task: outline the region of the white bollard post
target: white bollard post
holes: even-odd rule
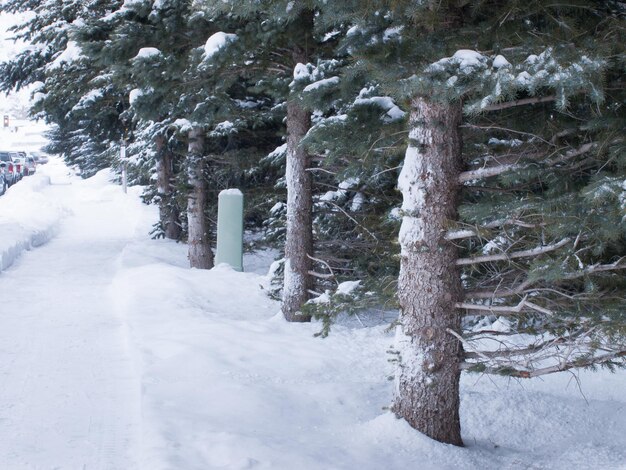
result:
[[[220,192],[218,199],[218,213],[217,246],[215,264],[226,263],[233,267],[236,271],[243,271],[243,193],[238,189],[228,189]]]

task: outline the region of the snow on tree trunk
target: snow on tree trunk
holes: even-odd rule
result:
[[[396,332],[396,347],[399,353],[399,366],[396,378],[396,393],[393,409],[397,416],[406,419],[411,426],[435,440],[456,445],[463,445],[460,432],[459,407],[459,385],[462,348],[460,343],[447,329],[460,333],[461,317],[454,304],[463,298],[459,272],[455,264],[457,252],[453,244],[445,240],[445,235],[450,221],[456,219],[456,210],[460,167],[461,141],[459,126],[461,119],[461,104],[438,104],[419,97],[413,99],[409,124],[409,143],[398,185],[403,195],[403,220],[399,237],[401,248],[401,267],[398,284],[398,293],[401,311],[400,322]]]
[[[286,232],[284,282],[282,304],[282,311],[285,318],[291,322],[303,322],[310,321],[310,316],[302,314],[301,307],[308,299],[312,283],[310,274],[311,266],[311,261],[308,256],[312,254],[313,247],[312,236],[312,179],[308,170],[310,158],[307,152],[300,144],[310,127],[310,115],[296,100],[290,100],[287,105],[287,146],[286,169],[287,197],[287,223]],[[306,63],[306,54],[297,50],[293,54],[295,63]]]
[[[165,238],[176,240],[180,239],[181,233],[181,227],[179,217],[179,212],[177,208],[173,197],[174,193],[172,186],[172,181],[174,177],[173,166],[173,154],[167,150],[166,140],[164,136],[156,136],[157,157],[158,159],[156,164],[157,176],[157,188],[159,196],[159,211],[160,221],[163,228]]]
[[[212,268],[214,263],[212,250],[210,246],[208,225],[205,213],[207,202],[207,185],[203,173],[205,162],[203,157],[204,137],[201,128],[194,128],[189,132],[188,161],[187,165],[189,184],[191,189],[188,199],[187,211],[188,223],[188,255],[191,267],[206,269]]]

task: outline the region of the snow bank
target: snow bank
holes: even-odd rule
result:
[[[144,468],[161,468],[161,462],[177,462],[177,468],[247,468],[253,466],[280,468],[349,468],[350,452],[344,456],[340,465],[325,451],[331,434],[346,433],[341,444],[349,447],[346,438],[355,422],[376,415],[389,399],[385,374],[379,377],[379,371],[388,369],[383,344],[373,348],[370,340],[377,337],[387,343],[382,329],[354,331],[339,328],[330,339],[322,341],[313,337],[320,325],[289,325],[278,315],[279,305],[267,297],[260,286],[265,277],[252,273],[240,273],[221,265],[209,271],[181,267],[185,260],[181,251],[175,266],[165,261],[173,244],[160,245],[163,251],[159,254],[155,243],[148,257],[144,246],[129,247],[119,258],[120,270],[111,288],[117,311],[128,323],[138,366],[142,376],[144,429]]]
[[[66,213],[64,208],[48,200],[42,193],[42,189],[50,184],[50,176],[39,172],[32,176],[25,178],[10,188],[4,196],[0,197],[0,272],[11,266],[21,253],[44,244],[53,237],[57,230],[59,222]]]
[[[265,277],[248,272],[240,273],[222,265],[209,271],[186,268],[185,248],[171,242],[149,242],[127,247],[119,258],[120,269],[110,289],[118,314],[127,324],[142,387],[143,468],[171,468],[165,461],[180,469],[203,468],[393,469],[416,468],[424,469],[579,468],[619,469],[626,454],[621,442],[626,431],[626,419],[615,411],[624,407],[626,400],[620,393],[626,381],[623,375],[580,373],[584,397],[572,375],[564,374],[522,384],[502,377],[463,376],[461,418],[466,449],[433,442],[385,410],[392,400],[393,383],[387,379],[394,373],[388,352],[393,340],[385,325],[361,328],[337,325],[326,340],[313,337],[320,324],[287,324],[279,314],[279,304],[268,299],[260,287]],[[345,284],[346,292],[355,285]]]

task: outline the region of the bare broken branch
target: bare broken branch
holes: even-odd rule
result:
[[[341,212],[349,219],[361,228],[377,242],[379,242],[379,239],[368,229],[361,224],[353,217],[349,214],[342,208],[333,202],[331,201],[323,201],[326,203],[331,205],[337,209]]]
[[[522,282],[512,289],[506,289],[500,290],[497,288],[490,290],[467,292],[465,296],[466,299],[478,299],[501,298],[513,296],[522,294],[533,285],[541,281],[541,279],[531,280],[527,280]],[[563,275],[563,280],[570,280],[602,272],[606,272],[626,269],[626,257],[623,257],[613,263],[607,264],[598,264],[589,266],[584,269]]]
[[[545,224],[537,224],[529,223],[514,219],[508,219],[502,220],[500,219],[481,226],[464,229],[453,230],[448,232],[445,236],[445,240],[456,240],[481,236],[481,230],[488,230],[509,225],[513,225],[528,228],[535,228],[543,226]]]
[[[509,366],[497,367],[490,367],[482,368],[481,371],[492,374],[503,375],[520,378],[531,378],[572,369],[578,367],[587,367],[609,362],[626,356],[626,349],[584,359],[579,358],[572,361],[565,362],[557,365],[531,370],[517,369]],[[477,363],[471,363],[465,362],[461,364],[461,369],[467,370],[477,367]]]
[[[323,265],[329,270],[329,274],[325,274],[317,273],[310,271],[309,270],[309,274],[315,277],[321,278],[324,279],[334,279],[337,284],[336,277],[333,270],[329,264],[329,263],[321,259],[312,256],[308,254],[307,253],[307,257],[311,260],[315,262],[317,262]]]
[[[478,180],[498,175],[521,168],[523,168],[524,164],[518,163],[523,159],[520,155],[514,163],[509,163],[499,164],[492,166],[487,166],[480,168],[459,173],[458,181],[462,184],[474,180]],[[584,154],[592,150],[598,146],[598,142],[591,142],[583,145],[578,148],[570,150],[554,158],[543,160],[543,164],[550,166],[559,164]],[[545,155],[534,155],[531,159],[540,163],[542,157],[545,158]],[[528,155],[526,158],[530,158]]]
[[[454,304],[456,308],[474,311],[488,312],[501,315],[512,314],[518,314],[529,309],[548,315],[554,315],[553,312],[534,303],[527,300],[527,295],[515,306],[500,306],[482,305],[463,302]]]
[[[460,341],[464,346],[466,350],[470,350],[474,349],[472,345],[467,341],[459,334],[453,330],[449,328],[445,330],[452,335]],[[484,359],[488,360],[490,359],[488,356],[484,355],[479,351],[477,350],[472,351]]]
[[[543,254],[556,250],[564,246],[571,241],[569,238],[565,238],[554,244],[537,247],[529,250],[525,250],[509,253],[504,253],[466,258],[461,258],[456,261],[456,265],[462,266],[463,265],[468,265],[486,262],[510,260],[512,259],[537,256]]]
[[[469,181],[482,179],[498,175],[521,168],[521,165],[515,164],[505,164],[496,166],[480,168],[479,169],[466,171],[459,174],[458,180],[461,184]]]
[[[487,357],[491,358],[523,356],[524,355],[532,354],[555,345],[563,343],[566,340],[563,338],[557,338],[537,344],[530,345],[523,348],[510,348],[500,349],[493,351],[474,351],[465,353],[465,357],[468,359],[475,359]]]
[[[536,104],[555,101],[557,96],[551,95],[550,96],[540,97],[534,97],[505,102],[498,103],[487,106],[481,109],[481,111],[497,111],[519,106],[532,104]]]
[[[308,274],[314,277],[322,279],[330,279],[334,278],[334,275],[332,274],[326,274],[318,273],[314,271],[308,271]]]

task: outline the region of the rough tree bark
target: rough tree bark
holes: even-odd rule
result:
[[[157,173],[157,188],[159,196],[159,212],[160,222],[163,229],[165,238],[179,240],[181,236],[181,227],[178,208],[173,197],[174,193],[172,183],[174,178],[173,163],[173,154],[168,150],[165,136],[160,135],[156,137],[157,157],[157,163],[156,167]]]
[[[409,126],[409,143],[398,185],[403,195],[403,219],[399,239],[401,246],[401,269],[399,277],[398,293],[401,310],[400,323],[396,332],[396,344],[399,354],[399,366],[396,378],[396,393],[393,409],[397,416],[406,419],[411,426],[437,441],[462,446],[459,412],[459,385],[462,348],[460,343],[448,330],[460,333],[461,317],[454,304],[462,300],[463,293],[459,272],[456,266],[457,250],[445,237],[449,221],[456,219],[456,212],[461,160],[461,139],[459,126],[461,121],[461,105],[435,103],[420,97],[412,99]]]
[[[208,223],[205,214],[207,203],[207,185],[203,173],[206,164],[203,157],[204,137],[201,128],[193,128],[189,134],[189,138],[187,162],[188,179],[191,190],[188,197],[187,211],[188,223],[188,257],[192,268],[211,269],[214,264],[214,259],[210,244]]]
[[[286,230],[284,283],[282,301],[282,313],[289,322],[303,322],[310,321],[310,316],[302,314],[301,307],[309,298],[309,291],[312,287],[312,279],[309,273],[311,269],[311,261],[309,257],[313,252],[312,227],[312,181],[311,174],[307,170],[310,163],[310,157],[306,151],[300,144],[310,127],[310,113],[304,109],[297,101],[290,99],[287,105],[287,146],[286,169],[287,197],[287,225]],[[295,46],[292,54],[294,65],[298,63],[307,64],[308,58],[305,50]]]

